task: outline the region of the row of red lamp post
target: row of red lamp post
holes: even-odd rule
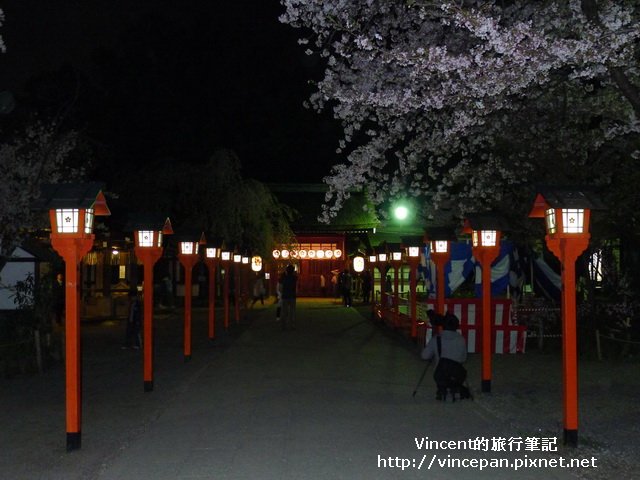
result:
[[[99,183],[67,184],[44,185],[33,208],[48,211],[51,225],[51,245],[65,261],[65,357],[66,449],[72,451],[81,448],[81,368],[79,268],[82,259],[93,247],[95,236],[93,232],[94,216],[111,215],[103,192],[103,185]],[[204,261],[209,269],[209,301],[208,336],[212,341],[215,337],[215,287],[216,269],[220,263],[230,266],[232,262],[235,269],[236,290],[235,303],[236,321],[239,322],[240,265],[250,265],[254,272],[262,270],[262,260],[257,256],[250,258],[222,248],[222,244],[207,245],[203,234],[199,240],[181,239],[178,243],[178,259],[185,269],[184,352],[185,362],[191,358],[191,283],[193,266],[200,260],[200,251],[204,250]],[[134,234],[134,253],[143,264],[144,278],[143,294],[144,298],[143,380],[144,392],[150,392],[154,389],[153,355],[153,267],[163,255],[163,235],[174,234],[169,218],[151,218],[147,216],[135,219],[132,223]],[[224,275],[224,328],[229,328],[229,273]]]
[[[51,244],[65,261],[65,294],[67,307],[65,315],[66,409],[67,451],[79,449],[81,445],[81,352],[79,328],[80,322],[79,267],[82,257],[91,250],[94,241],[93,222],[95,215],[110,215],[100,183],[45,185],[35,207],[48,210],[52,229]],[[529,216],[545,218],[547,246],[562,262],[563,384],[564,443],[576,447],[578,435],[577,354],[575,279],[575,262],[588,246],[590,210],[603,207],[598,199],[582,190],[544,187],[540,189]],[[491,387],[491,264],[499,254],[500,237],[504,224],[493,216],[477,215],[466,218],[465,228],[472,236],[473,256],[481,263],[483,292],[482,321],[482,391],[490,392]],[[144,391],[153,391],[152,339],[153,266],[162,255],[162,234],[173,233],[168,219],[161,224],[138,225],[135,234],[135,254],[143,262],[145,274],[145,298]],[[199,261],[198,244],[207,242],[202,238],[197,242],[186,240],[180,242],[178,257],[185,270],[185,330],[184,351],[185,361],[191,358],[191,274],[193,266]],[[205,261],[210,270],[210,281],[214,281],[218,260],[230,263],[232,256],[236,270],[236,321],[239,321],[239,264],[249,264],[249,258],[215,246],[205,247]],[[439,313],[444,311],[444,263],[448,262],[449,241],[433,232],[430,237],[432,257],[438,269],[438,290],[436,308]],[[390,253],[395,272],[395,294],[394,324],[397,320],[398,271],[402,257],[401,251],[394,249]],[[369,260],[378,265],[384,282],[387,270],[387,251],[381,251]],[[224,287],[225,309],[225,329],[229,323],[229,277],[227,273]],[[407,245],[412,271],[416,270],[419,251],[415,245]],[[209,337],[214,338],[214,304],[210,302],[209,327]],[[411,317],[415,320],[415,278],[412,277]],[[210,301],[214,302],[215,285],[210,285]],[[386,305],[386,291],[382,287],[382,303]],[[412,336],[417,333],[412,320]]]
[[[562,292],[561,305],[563,332],[563,441],[567,446],[578,446],[578,391],[575,274],[575,262],[588,246],[590,236],[589,232],[590,210],[604,208],[600,200],[589,191],[560,187],[540,187],[529,217],[545,219],[547,248],[560,260],[562,267]],[[500,239],[506,224],[501,217],[489,214],[473,214],[466,217],[462,232],[470,234],[473,255],[480,265],[482,274],[482,326],[481,391],[491,392],[492,368],[491,266],[500,254]],[[435,312],[444,314],[445,281],[444,277],[445,265],[450,259],[450,242],[454,237],[452,229],[444,228],[427,229],[426,239],[430,242],[430,256],[436,267],[437,275]],[[381,289],[381,302],[384,309],[387,305],[385,279],[389,266],[395,270],[393,324],[398,326],[398,272],[402,257],[402,250],[394,246],[385,246],[374,255],[369,256],[370,264],[379,268],[383,285]],[[410,302],[411,336],[417,338],[416,291],[416,275],[419,253],[416,238],[403,239],[410,266]]]

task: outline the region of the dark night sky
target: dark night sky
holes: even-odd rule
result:
[[[128,0],[85,0],[71,1],[14,0],[0,4],[5,14],[5,23],[0,31],[7,46],[7,53],[0,55],[0,90],[11,90],[18,99],[18,110],[26,104],[50,103],[52,110],[60,111],[60,105],[73,104],[72,125],[87,132],[113,157],[127,164],[133,162],[148,163],[159,157],[174,158],[197,162],[205,160],[216,147],[232,148],[238,153],[247,176],[266,181],[319,181],[338,160],[335,151],[340,130],[329,114],[319,115],[301,106],[311,90],[307,80],[320,78],[321,66],[303,53],[303,48],[296,43],[299,32],[278,22],[277,17],[283,9],[277,0],[240,0],[213,2],[209,0],[187,0],[183,2]]]

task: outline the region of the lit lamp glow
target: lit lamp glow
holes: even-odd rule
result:
[[[360,273],[364,271],[365,265],[365,261],[364,257],[360,256],[357,256],[353,258],[353,268],[356,273]]]
[[[576,300],[576,284],[575,263],[578,258],[588,247],[590,236],[589,231],[590,213],[592,209],[602,209],[605,207],[596,196],[586,190],[557,187],[541,187],[536,197],[529,217],[545,219],[546,231],[546,246],[560,261],[562,266],[561,275],[562,288],[561,293],[563,352],[563,403],[564,445],[577,446],[578,442],[578,386],[577,353]]]
[[[253,256],[251,259],[251,270],[255,272],[259,272],[262,270],[263,266],[262,258],[259,256]]]

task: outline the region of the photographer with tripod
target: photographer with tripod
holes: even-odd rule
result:
[[[436,368],[433,376],[437,386],[436,400],[446,400],[447,393],[451,393],[454,402],[457,394],[461,399],[470,397],[469,389],[464,385],[467,374],[466,370],[462,364],[467,360],[467,348],[465,340],[457,330],[459,326],[459,320],[455,315],[448,313],[441,319],[443,330],[440,334],[435,334],[436,322],[431,321],[434,328],[434,335],[421,353],[421,357],[425,360],[436,360]]]

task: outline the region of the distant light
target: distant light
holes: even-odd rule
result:
[[[399,206],[395,208],[394,213],[395,217],[399,220],[405,220],[408,216],[408,212],[409,214],[407,207],[403,206]]]

